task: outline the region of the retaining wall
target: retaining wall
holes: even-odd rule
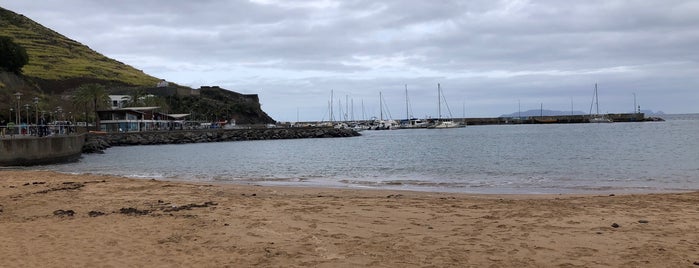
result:
[[[85,142],[85,134],[79,135],[54,136],[50,137],[18,137],[12,138],[6,137],[0,141],[0,166],[23,166],[49,164],[73,161],[77,160],[82,153],[82,149]]]

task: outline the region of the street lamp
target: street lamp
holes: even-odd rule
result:
[[[21,97],[23,94],[19,92],[12,94],[16,96],[17,102],[17,108],[16,121],[18,125],[20,122],[20,103]]]
[[[39,99],[38,97],[34,97],[33,100],[34,100],[35,110],[35,123],[38,127],[39,124],[38,113],[38,107]]]
[[[30,124],[30,118],[29,109],[30,105],[29,104],[25,104],[24,107],[25,107],[26,115],[27,118],[26,119],[27,124]]]
[[[10,109],[10,116],[9,120],[12,120],[13,116],[14,108],[10,107],[9,111]]]
[[[27,116],[26,123],[26,134],[30,133],[29,132],[30,118],[29,109],[30,105],[29,104],[25,104],[24,106],[26,111],[26,118]]]

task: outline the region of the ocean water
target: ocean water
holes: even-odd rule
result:
[[[191,144],[118,147],[109,148],[105,154],[85,154],[78,163],[44,166],[38,168],[73,173],[96,173],[184,181],[273,185],[392,189],[446,192],[520,194],[543,193],[624,193],[699,190],[699,116],[685,116],[663,122],[596,124],[569,124],[472,126],[456,129],[431,129],[376,131],[364,131],[360,137],[324,139],[274,140]]]

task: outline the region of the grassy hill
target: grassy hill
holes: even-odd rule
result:
[[[154,87],[160,79],[149,75],[133,67],[103,55],[76,41],[72,40],[21,15],[0,7],[0,36],[9,36],[18,44],[25,48],[29,57],[29,63],[22,68],[23,75],[0,72],[0,118],[12,118],[8,109],[18,107],[13,92],[19,92],[23,94],[20,106],[29,105],[33,107],[31,101],[34,97],[39,97],[39,109],[49,112],[60,107],[65,111],[74,115],[81,113],[83,109],[74,105],[70,96],[73,90],[86,83],[97,83],[106,86],[108,92],[129,92]],[[261,110],[258,99],[220,88],[212,88],[202,91],[201,97],[186,96],[182,97],[175,96],[163,97],[163,112],[172,113],[192,113],[197,115],[197,119],[227,119],[234,118],[237,122],[250,124],[271,123],[275,121]],[[174,87],[183,87],[170,83]]]
[[[5,9],[0,8],[0,35],[9,36],[26,49],[29,56],[29,63],[23,68],[23,72],[26,76],[44,80],[59,81],[79,78],[97,81],[114,82],[136,86],[155,85],[159,79],[146,74],[141,71],[123,63],[109,58],[83,45],[39,24],[24,16]]]

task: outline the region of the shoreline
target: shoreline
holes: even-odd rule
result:
[[[699,235],[696,224],[699,220],[699,192],[601,195],[501,195],[423,192],[392,190],[342,189],[241,185],[137,179],[105,175],[73,175],[48,171],[0,170],[0,253],[6,266],[197,266],[216,267],[235,266],[334,267],[338,266],[405,267],[521,266],[526,267],[559,266],[668,267],[689,266],[698,261]]]
[[[179,183],[210,184],[221,186],[231,185],[236,186],[256,186],[267,187],[323,189],[348,190],[403,191],[411,192],[440,193],[445,194],[510,196],[523,195],[563,196],[576,195],[584,196],[587,195],[611,195],[648,194],[661,194],[684,193],[699,192],[699,189],[676,189],[633,187],[622,188],[602,187],[605,190],[596,190],[584,188],[556,188],[560,191],[543,192],[545,191],[529,192],[520,192],[507,188],[511,191],[501,192],[496,192],[499,190],[479,191],[459,191],[460,188],[407,186],[402,188],[393,184],[386,184],[378,186],[368,186],[360,184],[343,184],[340,182],[331,183],[311,182],[307,185],[302,185],[310,181],[296,182],[279,182],[282,181],[291,181],[290,179],[274,180],[238,180],[224,181],[220,180],[204,181],[200,181],[183,178],[160,177],[154,176],[132,176],[116,174],[86,172],[88,173],[56,171],[44,169],[36,169],[32,167],[0,167],[0,173],[4,170],[13,171],[37,171],[42,172],[46,171],[69,175],[87,175],[119,177],[129,179],[140,179],[145,180],[154,179],[160,181]],[[529,190],[535,189],[540,190],[544,188],[525,188]],[[564,189],[571,190],[567,193],[559,190]]]

